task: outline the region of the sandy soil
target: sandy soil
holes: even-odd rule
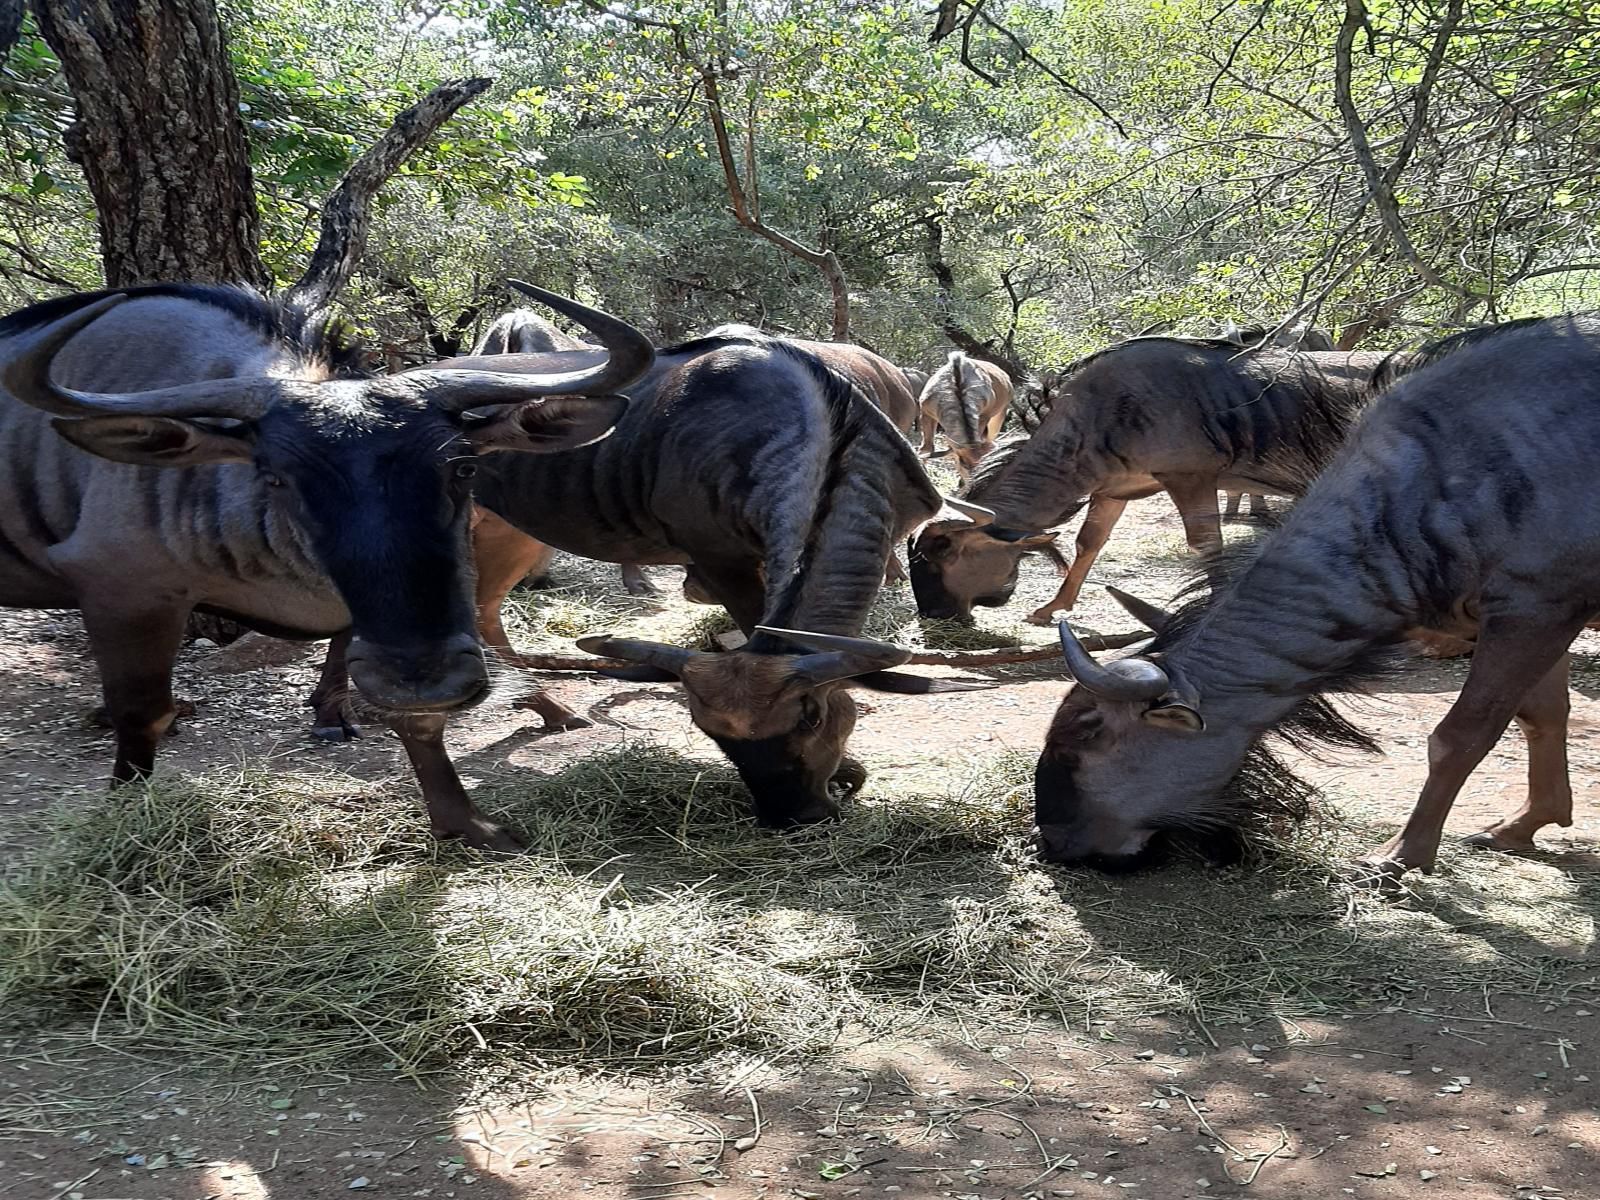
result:
[[[0,1199],[302,1197],[341,1195],[642,1198],[1067,1196],[1164,1200],[1250,1192],[1269,1197],[1600,1197],[1598,1017],[1577,994],[1561,1005],[1491,994],[1438,997],[1303,1026],[1270,1021],[1222,1036],[1181,1021],[1063,1029],[935,1028],[915,1042],[858,1042],[826,1064],[746,1067],[645,1082],[577,1080],[513,1102],[517,1081],[487,1096],[447,1077],[418,1083],[371,1076],[220,1075],[175,1061],[155,1061],[32,1035],[0,1045]],[[18,823],[2,818],[56,799],[101,804],[110,736],[87,722],[97,689],[74,614],[7,613],[0,625],[0,853]],[[221,675],[207,650],[185,651],[178,690],[200,706],[164,759],[181,770],[268,759],[322,761],[366,778],[391,779],[405,770],[398,742],[375,730],[351,746],[313,744],[302,700],[315,678],[316,650],[278,667]],[[927,698],[869,698],[852,747],[879,778],[980,759],[1002,748],[1035,749],[1064,686],[1054,665],[993,671],[1008,684],[994,691]],[[640,734],[705,753],[673,689],[566,679],[556,693],[596,722],[592,729],[549,736],[531,715],[497,702],[463,722],[452,738],[469,787],[508,763],[544,771]],[[1402,820],[1423,774],[1426,734],[1452,701],[1464,664],[1422,662],[1383,689],[1371,716],[1390,756],[1318,770]],[[1600,804],[1596,804],[1600,670],[1589,638],[1579,645],[1572,742],[1578,823],[1544,842],[1585,883],[1599,882]],[[1134,506],[1099,575],[1112,582],[1166,583],[1179,563],[1152,570],[1137,550],[1172,544],[1176,519],[1162,500]],[[1459,802],[1450,828],[1467,833],[1514,806],[1522,785],[1523,749],[1513,734],[1490,756]],[[1117,630],[1129,624],[1097,599],[1083,613],[1089,626]],[[1048,594],[1054,581],[1036,575],[1017,604]]]

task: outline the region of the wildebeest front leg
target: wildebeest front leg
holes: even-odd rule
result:
[[[1074,606],[1089,572],[1127,505],[1128,501],[1103,495],[1096,495],[1091,498],[1076,540],[1075,557],[1056,596],[1025,618],[1029,623],[1045,626],[1053,624],[1053,614],[1058,611],[1070,611]]]
[[[1463,840],[1468,846],[1511,852],[1525,852],[1535,850],[1534,835],[1547,824],[1565,827],[1572,825],[1572,795],[1567,757],[1567,726],[1570,707],[1569,682],[1569,655],[1565,655],[1524,697],[1514,716],[1528,746],[1528,795],[1520,811]]]
[[[1581,621],[1561,626],[1534,626],[1522,619],[1485,620],[1462,693],[1429,738],[1429,772],[1416,805],[1402,832],[1367,859],[1365,866],[1380,877],[1394,877],[1409,869],[1432,870],[1447,815],[1462,785],[1504,732],[1514,714],[1521,711],[1530,692],[1545,685],[1581,627]],[[1535,707],[1548,722],[1548,697],[1534,697]],[[1540,748],[1541,783],[1552,764]],[[1559,768],[1564,776],[1564,754]],[[1529,680],[1539,681],[1530,689]]]
[[[1222,542],[1221,526],[1217,505],[1217,479],[1214,475],[1198,474],[1155,475],[1155,479],[1168,491],[1184,525],[1187,543],[1192,550],[1198,553],[1206,553],[1220,546]]]
[[[347,706],[350,694],[346,660],[351,634],[347,631],[331,638],[318,683],[306,702],[315,709],[313,736],[322,740],[335,742],[352,740],[361,736],[361,728],[350,719]]]
[[[177,715],[171,688],[172,666],[181,642],[188,611],[184,607],[135,614],[85,604],[82,611],[91,649],[101,674],[105,707],[118,743],[112,782],[125,783],[144,778],[153,770],[156,748]]]
[[[1229,491],[1226,494],[1226,504],[1223,516],[1224,521],[1231,521],[1237,518],[1239,514],[1241,501],[1244,494],[1239,492]]]
[[[445,748],[443,736],[447,718],[441,714],[396,714],[387,721],[402,742],[418,780],[434,836],[442,840],[459,839],[476,848],[503,853],[518,853],[524,849],[523,843],[511,833],[482,814],[467,794]]]

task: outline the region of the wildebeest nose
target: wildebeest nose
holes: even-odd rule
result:
[[[348,655],[349,675],[364,696],[379,706],[404,711],[447,711],[474,705],[489,692],[489,675],[481,648],[472,634],[455,634],[423,647],[393,647],[371,643],[359,637],[353,638]]]

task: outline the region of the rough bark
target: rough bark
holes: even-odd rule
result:
[[[214,0],[34,0],[43,36],[61,61],[78,113],[67,139],[68,156],[81,166],[96,203],[106,279],[110,287],[173,279],[239,282],[265,287],[270,282],[259,254],[257,207],[237,89]]]
[[[2,63],[18,39],[25,8],[24,0],[0,0],[0,63]]]
[[[287,301],[310,312],[325,309],[353,274],[365,245],[372,199],[394,171],[462,106],[487,89],[491,81],[485,77],[448,82],[437,87],[416,104],[398,114],[388,130],[351,167],[325,204],[319,240],[304,276],[287,291]]]

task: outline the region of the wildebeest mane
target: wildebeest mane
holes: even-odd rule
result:
[[[0,338],[36,329],[109,296],[124,295],[131,298],[166,297],[188,300],[223,310],[269,340],[292,350],[305,365],[322,368],[332,378],[358,378],[370,375],[363,348],[352,338],[341,321],[266,297],[244,285],[182,283],[157,283],[68,295],[36,303],[0,319]]]
[[[805,582],[820,562],[820,537],[849,471],[849,451],[852,444],[878,417],[887,425],[887,421],[856,384],[808,351],[778,339],[763,339],[763,343],[774,353],[783,356],[810,376],[818,387],[825,407],[829,441],[825,474],[799,557],[780,593],[769,601],[764,621],[782,624],[799,603]],[[748,648],[757,653],[790,653],[790,648],[780,640],[758,633],[751,640]],[[723,345],[751,344],[754,339],[717,336],[684,343],[690,349],[713,349]],[[904,441],[894,430],[894,442]]]
[[[972,498],[974,503],[981,503],[975,494],[1001,473],[1010,459],[1014,457],[1029,440],[1027,434],[1007,434],[998,439],[993,450],[981,460],[973,471],[962,492],[962,496]]]
[[[1460,351],[1486,342],[1513,331],[1525,329],[1549,320],[1545,317],[1526,317],[1500,323],[1471,327],[1432,341],[1417,350],[1397,350],[1387,356],[1374,373],[1372,382],[1374,392],[1386,391],[1402,378],[1441,361]]]

